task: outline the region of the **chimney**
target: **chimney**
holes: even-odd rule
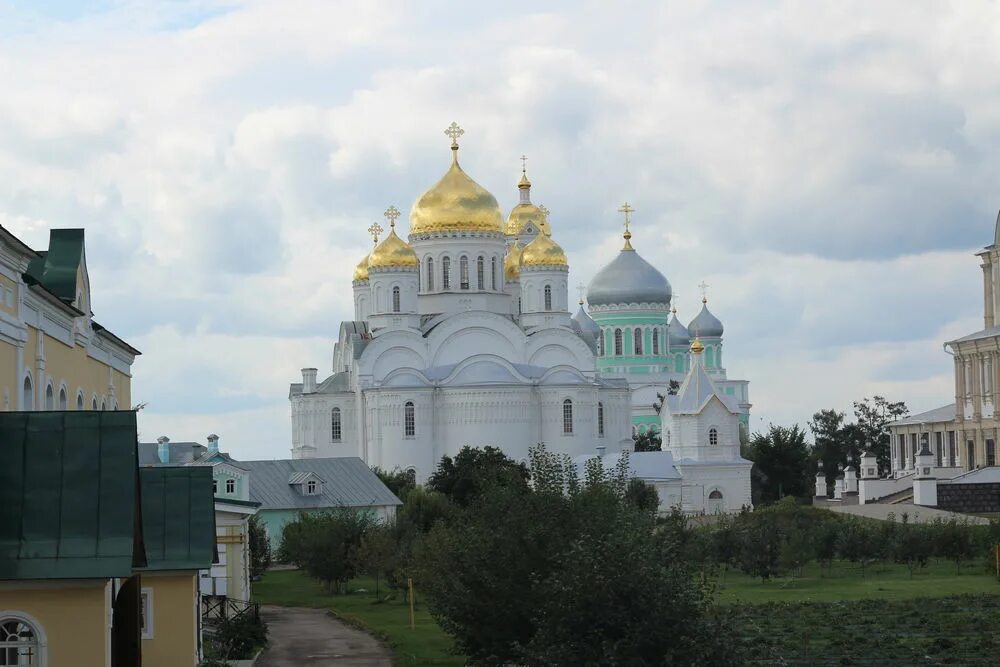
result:
[[[170,439],[166,436],[161,436],[157,439],[158,447],[158,456],[160,463],[166,464],[169,463],[169,445]]]
[[[219,436],[215,434],[211,434],[207,436],[208,447],[207,445],[208,455],[214,455],[219,453],[218,440],[219,442]]]
[[[317,368],[302,368],[302,375],[303,380],[302,385],[302,394],[308,394],[315,393],[316,390]]]
[[[601,458],[605,455],[606,450],[605,446],[601,445],[596,447],[597,452],[597,456]]]

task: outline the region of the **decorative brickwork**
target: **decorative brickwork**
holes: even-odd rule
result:
[[[937,488],[938,500],[938,508],[951,511],[962,512],[1000,512],[1000,483],[988,483],[966,484],[954,483],[952,484],[939,484]]]

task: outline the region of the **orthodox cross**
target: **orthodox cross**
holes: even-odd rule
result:
[[[382,227],[376,222],[371,225],[367,230],[369,234],[373,237],[373,241],[377,246],[378,240],[378,236],[384,231]]]
[[[634,212],[635,209],[631,207],[627,200],[617,211],[624,214],[624,221],[625,229],[626,233],[629,233],[630,218],[630,214]]]
[[[579,304],[583,306],[584,300],[585,285],[581,281],[577,286],[579,297]]]
[[[550,211],[543,205],[539,205],[539,209],[543,215],[545,220],[547,221],[549,216]]]
[[[391,229],[394,229],[396,220],[401,214],[399,210],[393,205],[392,205],[384,212],[384,216],[389,220]]]
[[[674,292],[671,297],[672,312],[676,317],[677,309],[678,295]]]
[[[523,155],[519,158],[522,162],[522,173],[526,175],[526,163],[527,159],[526,155]]]
[[[450,126],[443,132],[452,139],[452,147],[457,148],[458,146],[457,139],[464,134],[464,130],[458,126],[456,122],[452,122]]]
[[[698,286],[702,294],[703,299],[703,303],[707,303],[707,290],[709,286],[706,282],[702,281]]]

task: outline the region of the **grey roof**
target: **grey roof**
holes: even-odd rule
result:
[[[942,422],[950,422],[954,420],[956,415],[956,407],[954,402],[922,413],[906,416],[898,420],[889,423],[888,426],[897,426],[918,425],[923,423]]]
[[[402,503],[357,456],[334,458],[313,458],[239,462],[240,467],[251,472],[250,500],[261,503],[260,510],[283,509],[329,509],[340,507],[396,506]],[[289,480],[297,473],[313,473],[323,481],[317,494],[311,495],[302,495]]]
[[[691,335],[708,338],[721,337],[724,331],[723,323],[708,310],[706,302],[703,302],[703,307],[696,317],[691,321],[687,328]]]
[[[289,475],[288,482],[290,485],[303,483],[311,479],[314,479],[321,482],[324,481],[319,476],[312,472],[296,472]]]
[[[608,264],[599,271],[591,281],[587,293],[587,301],[591,306],[636,303],[654,303],[669,305],[672,294],[671,286],[664,276],[633,249],[625,248]]]
[[[732,402],[734,399],[718,391],[711,379],[706,372],[700,355],[693,355],[693,361],[691,369],[683,382],[676,395],[668,395],[666,398],[668,410],[673,414],[697,414],[712,396],[717,396],[731,412],[738,412]]]
[[[317,394],[327,394],[351,392],[350,373],[345,371],[341,371],[333,374],[321,382],[317,384],[316,391]],[[290,396],[302,395],[302,383],[290,383]]]
[[[668,331],[669,345],[688,345],[690,342],[690,335],[687,329],[674,313],[672,320],[670,321]]]
[[[166,465],[160,461],[158,453],[158,443],[154,442],[138,443],[138,461],[140,466],[171,465],[176,465],[190,463],[206,455],[207,449],[205,445],[195,442],[168,442],[169,461]]]
[[[596,335],[600,335],[600,328],[584,309],[581,303],[578,310],[572,317],[572,320],[577,323],[582,331],[592,333]]]
[[[672,453],[667,451],[656,451],[652,452],[630,452],[628,456],[628,465],[630,477],[644,480],[657,481],[678,479],[682,476],[675,467]],[[605,471],[614,468],[618,463],[622,455],[621,451],[600,456]],[[582,455],[574,458],[574,463],[581,474],[585,471],[586,461],[597,458],[597,455]]]
[[[994,337],[1000,337],[1000,326],[995,326],[975,332],[960,338],[950,341],[945,344],[957,342],[966,342],[983,339]]]

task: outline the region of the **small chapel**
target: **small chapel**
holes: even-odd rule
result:
[[[505,219],[497,199],[459,166],[459,139],[465,132],[454,123],[445,132],[451,140],[451,160],[443,176],[412,204],[405,241],[396,225],[402,213],[392,205],[385,212],[389,230],[372,224],[373,249],[359,262],[353,274],[354,320],[341,323],[333,351],[331,372],[320,379],[317,368],[303,368],[301,381],[290,385],[293,458],[359,456],[370,466],[407,471],[422,483],[435,469],[442,456],[455,454],[464,446],[497,446],[516,461],[527,461],[529,448],[543,441],[550,451],[576,458],[630,451],[637,428],[660,430],[673,418],[653,467],[677,482],[659,487],[662,504],[703,512],[713,491],[722,500],[711,506],[726,512],[749,506],[749,462],[745,461],[746,495],[702,479],[697,490],[682,481],[703,477],[692,465],[706,462],[721,473],[720,463],[738,460],[740,424],[749,407],[745,382],[727,383],[721,364],[722,325],[704,306],[695,326],[708,339],[712,357],[707,367],[701,360],[706,344],[666,320],[672,303],[669,282],[632,249],[628,204],[622,207],[626,220],[623,251],[593,280],[587,294],[593,317],[582,307],[571,317],[569,306],[569,263],[545,208],[531,201],[531,183],[523,166],[516,204]],[[684,448],[697,429],[683,425],[696,401],[685,396],[699,396],[698,412],[721,410],[713,419],[715,455],[702,457]],[[644,396],[637,410],[631,376],[640,377]],[[675,395],[667,378],[684,379]]]

